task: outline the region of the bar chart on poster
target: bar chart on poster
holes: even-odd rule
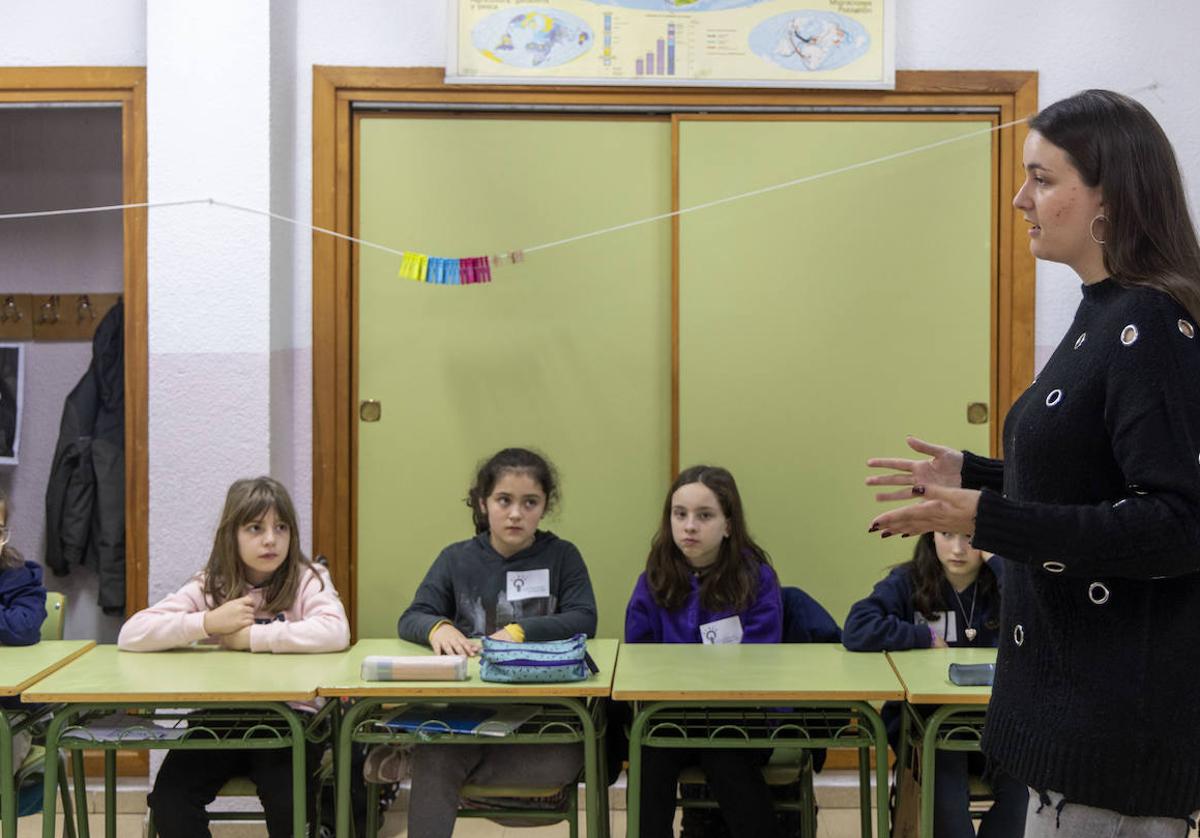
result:
[[[893,0],[546,0],[545,4],[516,0],[451,0],[446,82],[455,83],[551,84],[708,85],[894,88]]]

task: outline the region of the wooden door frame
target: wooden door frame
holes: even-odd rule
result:
[[[436,108],[517,104],[571,108],[606,106],[651,107],[661,112],[698,108],[861,107],[985,107],[994,109],[1002,125],[1031,115],[1037,110],[1037,73],[1029,71],[897,71],[895,91],[789,90],[784,89],[445,85],[443,68],[384,68],[313,66],[313,225],[353,236],[352,108],[355,102],[399,102]],[[334,581],[354,618],[356,607],[355,532],[356,513],[355,350],[356,297],[354,293],[355,253],[347,241],[316,233],[313,238],[313,551],[329,557]],[[1019,237],[1020,216],[1008,201],[1022,183],[1021,147],[1028,129],[1023,123],[1001,132],[993,152],[994,172],[992,290],[995,323],[991,351],[992,453],[998,453],[1003,415],[1032,379],[1034,360],[1035,263],[1024,237]],[[678,354],[675,348],[672,359],[673,448],[677,450]],[[673,299],[673,317],[677,319],[678,299]]]
[[[124,210],[123,239],[124,261],[124,350],[126,586],[126,616],[147,606],[148,578],[148,439],[147,238],[146,209]],[[122,108],[122,203],[143,203],[147,201],[146,72],[142,67],[24,67],[0,69],[0,102],[26,103],[117,102]]]
[[[123,210],[124,384],[126,616],[146,607],[148,598],[148,428],[147,232],[146,209]],[[113,102],[121,106],[122,204],[147,202],[146,70],[142,67],[0,67],[0,102],[32,103]],[[145,776],[148,768],[148,751],[122,751],[118,753],[117,772],[123,776]],[[88,753],[87,770],[94,775],[102,768],[100,753]]]

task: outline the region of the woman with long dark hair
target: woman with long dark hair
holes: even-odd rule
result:
[[[872,459],[867,465],[893,470],[867,479],[870,485],[903,486],[877,495],[881,500],[917,497],[920,501],[877,516],[870,529],[884,534],[944,531],[971,533],[974,547],[1003,555],[1008,561],[998,666],[982,745],[987,756],[1033,789],[1025,836],[1183,836],[1200,804],[1200,705],[1194,695],[1200,655],[1196,631],[1200,581],[1200,253],[1174,154],[1161,128],[1143,105],[1116,93],[1092,89],[1051,105],[1032,118],[1024,150],[1026,180],[1013,201],[1028,221],[1033,255],[1070,266],[1083,281],[1082,300],[1069,330],[1031,387],[1013,405],[1005,421],[1003,462],[909,438],[909,446],[929,459]]]

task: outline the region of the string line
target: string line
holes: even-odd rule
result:
[[[658,214],[524,248],[526,254],[551,249],[579,241],[677,217],[866,168],[990,134],[1026,122],[1027,116],[1006,123],[839,167],[818,173],[723,197],[665,213]],[[0,220],[23,219],[137,209],[150,209],[205,204],[266,217],[365,247],[403,257],[405,251],[312,224],[268,210],[210,198],[138,203],[0,214]]]

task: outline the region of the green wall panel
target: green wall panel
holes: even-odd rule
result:
[[[382,421],[358,424],[358,636],[393,636],[397,618],[442,546],[474,534],[464,499],[477,462],[505,445],[533,445],[550,455],[561,471],[564,503],[543,525],[578,545],[590,569],[600,607],[600,635],[620,636],[626,602],[653,531],[669,467],[670,317],[670,225],[661,222],[534,254],[521,266],[498,269],[490,286],[439,288],[396,278],[400,258],[362,248],[359,278],[359,395],[382,401]],[[362,238],[442,256],[472,256],[524,247],[670,209],[670,125],[664,121],[440,119],[370,117],[360,121],[357,190]]]
[[[910,557],[913,541],[867,535],[868,521],[882,509],[863,484],[868,455],[903,455],[905,433],[987,453],[987,426],[966,424],[966,403],[989,400],[991,220],[991,137],[986,135],[684,216],[681,222],[681,467],[703,461],[727,466],[739,481],[753,534],[774,558],[784,583],[799,585],[821,600],[839,622],[892,564]],[[986,129],[989,123],[962,121],[692,121],[680,124],[680,190],[684,207]]]

